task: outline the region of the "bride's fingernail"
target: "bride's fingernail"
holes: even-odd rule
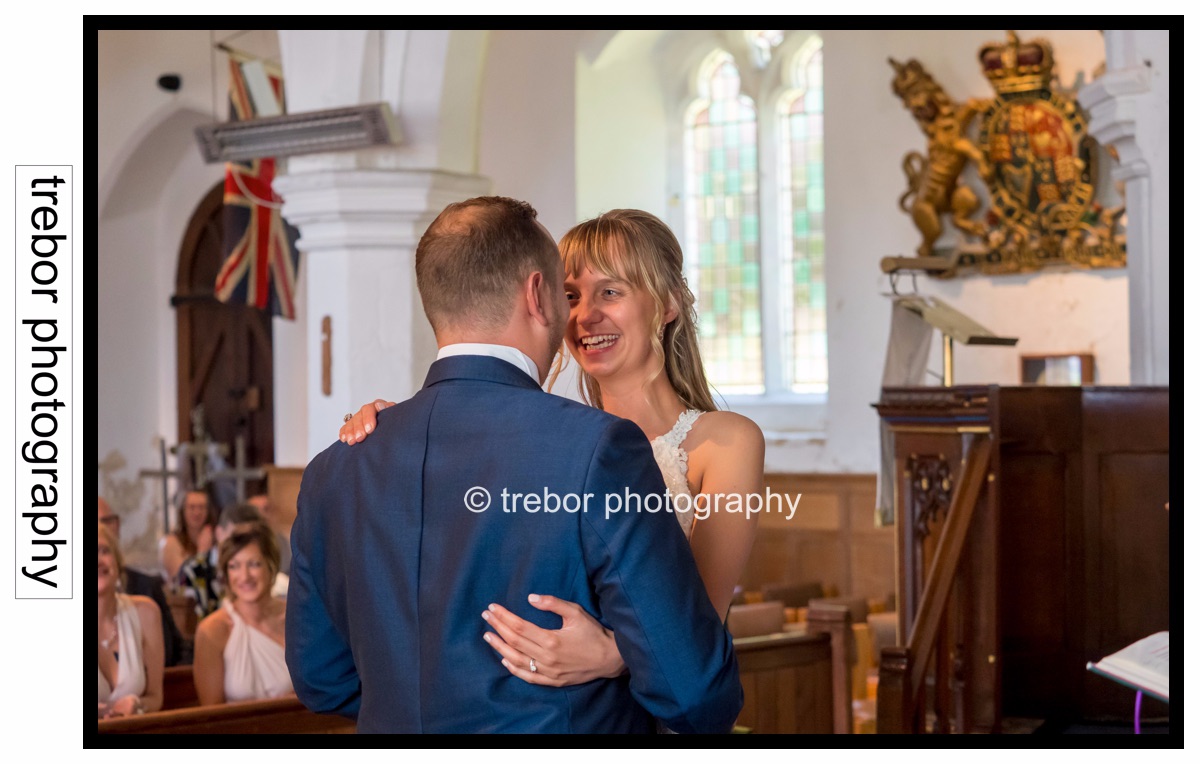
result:
[[[486,641],[491,644],[492,638],[490,633],[485,633],[484,636],[485,641]]]
[[[490,617],[491,617],[490,613],[486,611],[485,610],[482,614],[482,618],[485,620],[490,621]]]
[[[373,431],[373,426],[369,424],[368,423],[365,427],[366,432],[369,433]]]
[[[528,600],[532,603],[536,603],[540,601],[540,596],[537,594],[529,594]]]

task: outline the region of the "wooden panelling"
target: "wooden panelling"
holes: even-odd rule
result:
[[[942,531],[935,500],[915,486],[923,477],[906,466],[939,461],[951,467],[950,483],[958,479],[961,444],[965,433],[981,432],[991,439],[990,478],[979,504],[951,598],[946,633],[961,671],[970,729],[996,729],[1001,716],[1081,718],[1132,717],[1133,692],[1085,671],[1085,665],[1157,631],[1170,628],[1169,488],[1170,470],[1170,402],[1167,388],[965,387],[886,389],[878,408],[895,440],[898,548],[901,562],[901,640],[928,573],[928,554]],[[1143,705],[1144,716],[1166,716],[1167,706]],[[855,575],[866,566],[853,559]]]
[[[268,523],[276,532],[288,537],[297,512],[297,501],[304,467],[283,467],[272,465],[265,465],[267,492],[271,507],[271,516],[267,519]]]
[[[875,527],[876,477],[872,474],[768,474],[765,482],[773,493],[800,497],[791,522],[777,513],[762,515],[754,548],[741,581],[746,591],[755,591],[768,583],[817,581],[841,594],[883,599],[895,591],[895,558],[893,529]]]
[[[735,640],[745,703],[736,723],[760,734],[815,733],[830,733],[834,731],[833,709],[834,703],[831,641],[828,635],[803,635],[782,634],[766,637],[753,637]]]
[[[791,518],[787,519],[786,513],[771,513],[763,514],[760,521],[760,527],[803,530],[826,531],[837,531],[841,528],[842,508],[842,497],[837,494],[808,494],[801,497]]]

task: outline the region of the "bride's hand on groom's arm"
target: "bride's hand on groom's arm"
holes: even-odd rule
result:
[[[339,440],[350,445],[363,441],[369,433],[373,431],[377,423],[376,413],[397,404],[395,402],[376,399],[375,401],[365,404],[343,424],[339,431]]]
[[[599,678],[614,678],[626,671],[612,632],[606,629],[577,604],[546,595],[530,595],[529,603],[538,609],[558,614],[563,620],[562,628],[555,630],[543,629],[517,616],[499,605],[490,605],[483,617],[497,632],[484,635],[487,643],[503,657],[502,663],[513,675],[529,683],[559,687],[581,684]],[[529,671],[531,657],[535,661],[537,672]]]

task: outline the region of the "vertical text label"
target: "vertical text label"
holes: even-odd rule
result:
[[[15,420],[15,577],[17,598],[70,598],[72,594],[72,408],[71,369],[73,214],[72,166],[16,166],[15,171]]]

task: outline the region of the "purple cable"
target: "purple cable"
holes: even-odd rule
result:
[[[1140,734],[1140,716],[1143,693],[1139,690],[1136,694],[1135,703],[1134,730],[1134,734]]]

